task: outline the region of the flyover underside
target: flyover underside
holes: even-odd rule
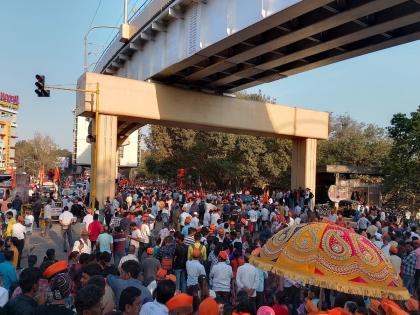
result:
[[[379,0],[375,1],[317,1],[321,6],[305,14],[293,17],[284,23],[276,24],[275,20],[269,25],[263,21],[252,26],[262,30],[259,34],[245,38],[241,36],[230,36],[225,41],[203,50],[187,59],[153,76],[152,79],[162,82],[223,92],[233,92],[280,79],[308,70],[382,49],[420,39],[420,1],[392,0]],[[235,42],[235,38],[241,38],[241,42]]]
[[[378,50],[415,40],[420,38],[420,1],[384,0],[377,1],[334,1],[279,25],[275,25],[255,36],[246,39],[226,49],[218,51],[211,56],[206,56],[206,52],[201,52],[196,56],[192,56],[193,64],[189,64],[188,60],[184,60],[185,68],[182,64],[172,67],[177,70],[174,74],[168,69],[154,76],[153,79],[173,84],[185,85],[223,92],[233,92],[261,84],[284,78],[304,71]]]
[[[158,37],[164,36],[166,41],[173,43],[168,25],[182,19],[186,12],[200,6],[205,10],[206,3],[198,1],[182,1],[188,5],[177,7],[177,14],[162,18],[150,27],[148,32],[142,31],[132,38],[130,42],[120,48],[115,54],[99,71],[105,74],[114,74],[140,80],[151,79],[155,81],[199,90],[214,91],[219,93],[236,91],[283,78],[312,69],[368,53],[420,39],[420,0],[303,0],[281,11],[277,12],[206,47],[172,65],[169,65],[155,73],[147,74],[142,69],[141,63],[129,63],[133,59],[152,60],[151,52],[145,48],[158,42]],[[163,51],[152,50],[153,54],[162,54],[162,61],[165,57]],[[164,49],[179,49],[175,46],[168,46]],[[104,60],[99,60],[100,64],[104,64]]]

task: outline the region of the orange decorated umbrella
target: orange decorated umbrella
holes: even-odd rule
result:
[[[366,238],[352,231],[331,223],[317,223],[319,222],[290,226],[277,233],[264,245],[258,256],[251,256],[250,260],[252,264],[260,268],[304,283],[351,294],[380,298],[385,297],[395,300],[406,300],[410,297],[408,292],[402,285],[401,279],[395,272],[391,264],[374,244]]]

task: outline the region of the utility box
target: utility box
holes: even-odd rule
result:
[[[121,24],[120,31],[120,37],[119,41],[125,43],[130,39],[130,25],[128,24]]]

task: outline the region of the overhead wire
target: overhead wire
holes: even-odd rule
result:
[[[131,5],[131,10],[129,10],[129,14],[131,17],[129,16],[129,20],[138,12],[143,8],[149,3],[152,1],[150,0],[129,0],[128,3],[128,7],[129,9]],[[105,49],[103,50],[101,55],[98,59],[98,61],[107,49],[116,35],[115,34],[115,30],[110,30],[109,35],[105,41],[104,44]],[[122,23],[124,13],[122,12],[114,24],[111,25],[116,26],[117,26]],[[140,3],[137,9],[136,10],[136,6],[139,1]]]
[[[104,45],[105,47],[109,45],[108,44],[112,36],[115,35],[115,31],[110,31],[110,33],[107,39],[106,40]],[[123,20],[124,13],[121,13],[121,14],[114,24],[112,25],[119,26],[117,25],[121,24],[122,18]],[[131,3],[132,5],[133,0],[129,0],[128,2],[128,6],[129,8]],[[130,12],[131,13],[132,9]]]
[[[99,0],[98,5],[92,18],[90,24],[88,28],[89,29],[91,28],[93,24],[99,10],[101,6],[102,2],[102,0]]]

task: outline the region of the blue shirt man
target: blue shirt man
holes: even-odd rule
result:
[[[0,273],[2,276],[3,283],[3,287],[8,290],[13,283],[17,281],[17,277],[15,268],[14,267],[11,262],[11,261],[13,257],[13,252],[11,251],[5,251],[4,253],[5,261],[3,261],[0,265]]]

